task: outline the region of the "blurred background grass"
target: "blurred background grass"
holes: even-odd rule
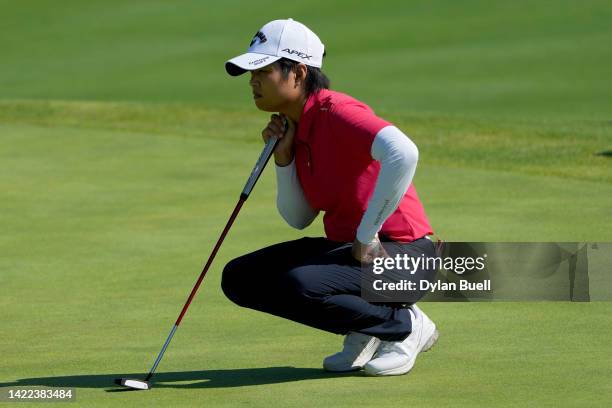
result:
[[[189,101],[215,108],[253,108],[245,78],[231,79],[224,73],[223,62],[246,49],[254,32],[270,19],[292,17],[310,26],[322,39],[329,51],[324,66],[334,87],[364,100],[376,108],[396,112],[437,112],[491,116],[588,119],[611,122],[612,100],[610,96],[612,55],[610,51],[612,10],[608,1],[478,1],[319,1],[281,3],[273,1],[235,1],[230,4],[183,0],[175,1],[38,1],[22,2],[0,1],[1,98],[81,99],[168,102]]]

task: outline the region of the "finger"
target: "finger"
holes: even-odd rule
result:
[[[272,119],[270,123],[274,123],[279,129],[284,129],[285,127],[284,120],[279,117],[275,117],[277,118]]]
[[[268,126],[268,127],[274,135],[281,137],[285,134],[284,133],[281,127],[275,123],[273,123],[271,122]]]
[[[282,114],[281,113],[280,117],[284,131],[286,132],[290,129],[293,124],[292,122],[286,115]]]
[[[265,142],[267,142],[272,135],[274,135],[274,133],[270,128],[266,127],[262,132],[262,136]]]
[[[281,116],[277,114],[272,114],[270,118],[270,122],[279,123],[277,124],[282,124],[282,120]]]

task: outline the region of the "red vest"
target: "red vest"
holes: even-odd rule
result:
[[[392,124],[375,115],[367,105],[345,94],[328,90],[321,90],[308,98],[299,122],[295,142],[295,160],[298,177],[307,200],[314,209],[324,211],[324,227],[327,238],[335,241],[354,242],[356,235],[356,231],[366,209],[368,201],[373,192],[381,165],[371,157],[371,147],[376,134],[383,128]],[[395,241],[409,242],[433,233],[415,189],[412,183],[396,209],[384,223],[379,233]]]

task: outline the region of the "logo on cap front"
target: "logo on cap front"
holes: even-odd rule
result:
[[[252,47],[256,42],[260,44],[266,42],[267,40],[266,36],[260,31],[258,31],[254,36],[249,46],[250,47]]]
[[[250,65],[259,65],[266,61],[266,60],[270,58],[271,57],[268,56],[249,62]]]

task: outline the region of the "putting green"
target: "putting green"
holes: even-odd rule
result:
[[[422,355],[411,375],[395,378],[366,378],[357,374],[331,375],[320,370],[321,359],[338,348],[342,338],[235,306],[224,298],[219,288],[220,267],[231,258],[264,245],[302,236],[283,224],[274,207],[275,190],[272,169],[268,168],[238,219],[160,367],[152,392],[113,393],[112,378],[122,375],[138,376],[149,368],[228,215],[262,146],[254,132],[266,119],[260,113],[211,112],[203,108],[137,104],[2,102],[0,133],[1,242],[3,357],[0,373],[2,385],[40,385],[76,387],[78,401],[85,406],[133,405],[234,406],[238,404],[299,406],[315,404],[396,406],[401,403],[443,406],[459,405],[556,406],[572,401],[581,406],[599,406],[610,397],[609,326],[603,323],[612,310],[611,303],[429,303],[422,306],[440,326],[442,339],[432,352]],[[497,128],[520,141],[525,128],[479,123],[470,127],[461,119],[432,120],[414,117],[419,131],[413,135],[423,154],[415,182],[437,232],[447,240],[610,240],[610,181],[553,176],[535,166],[516,168],[512,150],[498,157],[499,171],[491,170],[491,161],[453,161],[452,147],[428,164],[439,142],[422,136],[444,126],[480,138]],[[609,162],[600,161],[591,174],[604,174]],[[321,235],[319,221],[303,233]],[[591,150],[598,141],[591,139],[579,142]],[[533,151],[519,144],[515,146],[523,155]]]

